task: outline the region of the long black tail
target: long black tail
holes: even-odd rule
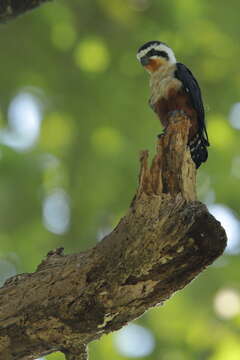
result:
[[[209,146],[209,142],[204,138],[203,134],[201,134],[197,133],[191,140],[188,144],[188,146],[189,146],[192,159],[194,162],[197,168],[204,162],[206,161],[208,157],[208,153],[207,146]]]

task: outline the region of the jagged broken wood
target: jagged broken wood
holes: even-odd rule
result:
[[[157,152],[149,169],[148,164],[148,152],[143,152],[141,156],[141,166],[138,189],[130,208],[114,230],[92,249],[82,253],[64,256],[62,249],[50,252],[47,257],[38,267],[35,273],[18,275],[8,280],[0,291],[0,360],[33,359],[58,350],[66,354],[66,359],[73,360],[87,359],[86,345],[103,334],[119,329],[130,321],[140,316],[149,308],[162,303],[176,291],[183,288],[187,284],[208,265],[212,263],[224,250],[226,243],[225,231],[210,213],[205,206],[196,200],[195,180],[196,170],[186,146],[190,121],[180,113],[171,117],[169,126],[158,142]]]

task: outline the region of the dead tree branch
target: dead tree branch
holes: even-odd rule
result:
[[[87,359],[85,344],[121,327],[142,314],[149,308],[162,303],[176,291],[181,289],[217,258],[224,250],[226,243],[225,231],[209,212],[205,206],[196,200],[195,182],[196,170],[186,146],[190,121],[182,114],[174,115],[166,132],[158,141],[157,152],[149,169],[148,164],[148,153],[143,151],[141,158],[141,167],[138,190],[129,210],[114,230],[92,249],[83,253],[68,255],[63,255],[63,249],[50,252],[45,260],[38,267],[36,273],[19,275],[8,280],[0,291],[0,360],[30,360],[58,350],[65,353],[67,359]]]
[[[0,3],[0,23],[4,23],[28,11],[33,9],[50,0],[1,0]]]

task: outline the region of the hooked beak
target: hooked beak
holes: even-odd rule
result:
[[[149,57],[145,56],[143,56],[140,60],[140,61],[143,66],[147,66],[150,62],[150,61]]]

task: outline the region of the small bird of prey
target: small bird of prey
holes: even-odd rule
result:
[[[189,131],[188,144],[192,158],[197,168],[207,160],[208,154],[207,147],[209,144],[205,121],[205,116],[200,87],[192,73],[184,64],[177,62],[176,58],[172,49],[164,43],[159,41],[150,41],[141,46],[136,54],[139,61],[150,74],[150,85],[151,95],[149,101],[151,107],[155,112],[159,118],[164,128],[167,128],[169,116],[176,111],[182,111],[190,118],[191,126]]]

